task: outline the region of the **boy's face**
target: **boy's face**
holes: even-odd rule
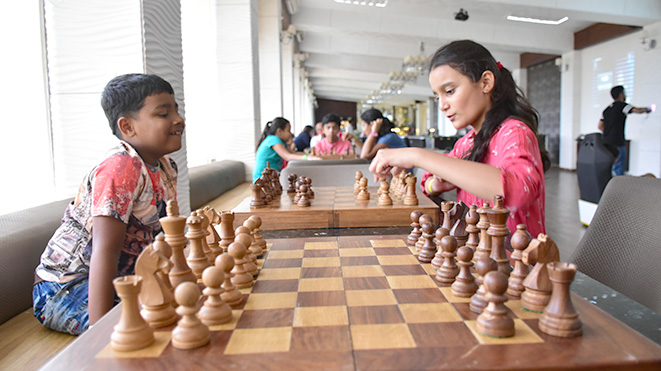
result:
[[[137,113],[136,118],[124,117],[120,118],[120,128],[123,138],[135,148],[145,162],[152,165],[157,164],[159,158],[166,154],[179,150],[182,145],[182,137],[185,126],[184,119],[178,114],[178,106],[172,94],[166,93],[161,93],[148,96],[145,100],[143,107]]]
[[[338,140],[339,124],[335,122],[329,122],[323,125],[323,132],[325,136],[330,143],[334,143]]]

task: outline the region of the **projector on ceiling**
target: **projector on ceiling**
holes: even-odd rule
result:
[[[468,20],[469,16],[467,11],[462,8],[461,8],[458,13],[455,14],[455,20],[461,21],[465,21]]]

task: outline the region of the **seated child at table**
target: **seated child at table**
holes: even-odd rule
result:
[[[33,313],[43,325],[57,331],[78,335],[96,322],[118,302],[112,281],[117,277],[134,274],[136,259],[145,247],[154,241],[155,235],[161,232],[160,218],[166,215],[166,202],[176,198],[177,165],[167,154],[181,149],[185,122],[179,114],[172,85],[156,75],[128,74],[113,78],[106,86],[102,94],[101,104],[108,120],[112,132],[121,142],[107,153],[107,157],[84,177],[74,201],[65,210],[61,225],[46,246],[35,272],[35,284],[33,288]]]
[[[363,128],[363,133],[365,138],[364,142],[359,139],[352,136],[353,143],[360,149],[360,157],[366,159],[372,159],[381,148],[402,148],[406,147],[405,142],[399,137],[397,133],[391,131],[395,126],[389,119],[383,116],[382,112],[377,109],[373,108],[362,113],[360,117]]]
[[[313,149],[313,153],[322,155],[341,154],[353,154],[354,152],[352,142],[339,135],[340,129],[340,118],[336,114],[330,113],[325,115],[322,119],[324,138],[321,139]]]

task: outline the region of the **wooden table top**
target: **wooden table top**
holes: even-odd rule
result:
[[[243,301],[233,309],[234,318],[230,324],[211,328],[211,344],[192,350],[177,350],[169,342],[172,327],[156,330],[156,343],[150,347],[133,353],[113,352],[109,345],[111,333],[121,314],[121,304],[46,365],[45,369],[141,370],[150,369],[361,369],[580,369],[659,369],[661,365],[661,348],[574,293],[572,300],[583,324],[583,335],[574,339],[558,338],[542,333],[537,326],[539,314],[523,311],[519,301],[507,301],[509,314],[516,322],[516,335],[511,338],[499,339],[482,336],[474,329],[477,315],[469,310],[467,300],[453,296],[448,287],[434,281],[430,264],[420,264],[404,241],[405,235],[386,236],[378,235],[276,239],[270,240],[266,259],[258,261],[261,268],[254,288],[244,290]]]

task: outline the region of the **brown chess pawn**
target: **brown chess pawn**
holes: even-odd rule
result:
[[[437,251],[434,257],[431,262],[431,265],[434,271],[438,271],[444,260],[443,255],[443,250],[439,248],[442,238],[449,235],[449,231],[443,227],[439,227],[435,233],[434,243],[437,247]]]
[[[528,232],[525,224],[517,224],[517,230],[513,235],[510,242],[513,249],[514,250],[510,257],[514,262],[514,267],[510,275],[508,282],[508,288],[506,294],[510,300],[519,300],[524,290],[523,281],[529,273],[529,267],[522,262],[522,253],[527,247],[531,240],[531,236]]]
[[[383,206],[391,206],[393,203],[391,198],[389,194],[389,185],[387,181],[383,178],[381,178],[380,183],[379,193],[378,200],[378,205]]]
[[[476,326],[478,332],[483,335],[501,338],[514,336],[515,332],[514,320],[508,316],[508,309],[504,304],[508,299],[504,294],[507,288],[507,275],[499,271],[492,271],[487,273],[484,279],[483,285],[486,291],[485,298],[488,303],[481,314],[478,316]]]
[[[252,238],[252,242],[249,248],[252,254],[257,258],[262,257],[263,251],[261,247],[257,242],[255,238],[255,232],[256,224],[255,220],[249,218],[244,221],[243,226],[247,227],[249,230]]]
[[[257,244],[261,247],[263,252],[265,252],[267,248],[267,244],[266,241],[261,234],[261,230],[260,228],[262,224],[262,218],[257,215],[252,215],[248,218],[254,220],[256,224],[254,232],[254,238]]]
[[[240,291],[232,284],[231,278],[233,277],[233,273],[231,273],[235,265],[233,256],[229,254],[224,254],[216,258],[215,266],[223,270],[225,274],[223,283],[221,287],[225,290],[221,295],[221,297],[227,304],[231,306],[235,306],[241,303],[242,299],[242,295]]]
[[[445,236],[441,239],[441,243],[439,249],[443,251],[442,255],[444,259],[442,264],[437,271],[435,278],[437,281],[446,284],[450,284],[454,282],[456,277],[459,273],[459,269],[456,264],[455,259],[455,252],[457,248],[457,244],[456,239],[452,236]]]
[[[207,238],[202,228],[202,218],[198,216],[197,212],[193,211],[187,220],[188,230],[185,236],[190,240],[189,249],[189,254],[186,260],[191,269],[198,279],[200,279],[205,268],[210,265],[207,255],[204,253],[202,241]]]
[[[364,177],[360,179],[359,191],[356,197],[357,202],[358,201],[367,201],[370,199],[370,195],[368,190],[367,187],[368,182],[367,178]]]
[[[308,197],[308,189],[307,185],[303,184],[302,184],[299,189],[300,195],[299,199],[296,204],[300,207],[307,207],[311,206],[311,204]]]
[[[403,201],[404,205],[409,206],[413,206],[418,205],[418,199],[416,195],[416,191],[415,186],[417,180],[415,176],[411,176],[406,178],[406,194]]]
[[[510,213],[509,210],[503,207],[503,199],[502,195],[496,195],[494,198],[494,207],[487,211],[488,220],[490,225],[486,233],[491,237],[491,256],[498,264],[498,270],[509,276],[512,269],[510,262],[506,254],[505,238],[511,234],[506,225]]]
[[[433,220],[431,216],[427,214],[422,214],[419,219],[419,223],[421,226],[425,223],[428,223],[433,224]],[[421,249],[425,242],[425,240],[421,232],[421,236],[418,239],[415,245],[415,249],[418,253]]]
[[[475,294],[479,286],[475,283],[475,279],[470,270],[473,264],[472,262],[473,250],[467,246],[461,246],[457,252],[457,256],[459,268],[460,268],[459,273],[451,287],[451,292],[458,297],[468,298]]]
[[[229,245],[233,242],[235,237],[234,232],[233,224],[234,218],[234,213],[230,211],[222,211],[220,214],[221,223],[220,224],[220,235],[221,239],[220,246],[224,252],[227,252]]]
[[[305,177],[304,180],[304,182],[308,189],[307,193],[308,197],[309,200],[314,199],[314,197],[315,195],[311,185],[312,181],[311,178],[307,177]]]
[[[363,175],[361,171],[356,171],[354,189],[354,195],[356,195],[359,193],[360,187],[360,181],[363,177]]]
[[[132,351],[144,348],[150,345],[154,342],[154,337],[153,330],[141,316],[138,303],[138,296],[141,290],[142,278],[134,275],[121,277],[114,279],[113,282],[115,289],[122,302],[122,313],[118,324],[114,326],[114,330],[111,336],[111,345],[113,350],[118,351]]]
[[[265,202],[262,200],[261,193],[261,182],[258,177],[255,181],[250,187],[252,193],[250,205],[251,208],[262,208],[265,206]]]
[[[231,244],[228,250],[229,254],[233,256],[235,261],[235,265],[232,271],[233,277],[231,277],[231,281],[234,286],[240,289],[252,287],[254,283],[253,278],[249,273],[245,271],[244,266],[246,261],[245,257],[246,253],[246,248],[244,244],[240,242],[235,242]]]
[[[551,298],[540,319],[538,324],[541,331],[552,336],[563,337],[576,337],[582,335],[582,324],[578,317],[578,313],[574,308],[571,300],[569,287],[575,276],[577,265],[563,262],[552,262],[547,264],[547,269],[553,286]]]
[[[411,246],[415,246],[416,243],[421,236],[422,233],[420,229],[419,219],[423,213],[419,210],[415,210],[411,212],[410,217],[412,222],[410,225],[412,229],[406,241],[407,245]]]
[[[184,234],[186,226],[186,218],[179,215],[179,208],[176,200],[172,200],[167,202],[167,216],[159,219],[164,232],[165,240],[170,246],[172,250],[172,254],[171,259],[173,266],[169,273],[170,282],[173,288],[183,282],[196,282],[197,278],[188,265],[184,253],[184,248],[188,242]]]
[[[257,260],[256,257],[248,247],[244,258],[245,262],[243,266],[244,270],[248,273],[253,277],[256,277],[258,273],[258,269],[256,263]],[[253,240],[249,233],[248,228],[244,226],[239,226],[235,231],[236,236],[235,238],[235,242],[241,242],[245,246],[249,246],[253,244]]]
[[[477,274],[476,279],[476,283],[479,287],[476,293],[471,298],[469,309],[475,313],[481,313],[486,306],[487,302],[484,297],[486,292],[483,283],[483,279],[486,274],[492,271],[496,271],[498,267],[497,263],[488,255],[481,255],[476,262],[476,268]]]
[[[207,298],[204,302],[204,304],[198,313],[198,317],[206,326],[214,326],[229,323],[232,319],[232,310],[228,304],[223,300],[221,296],[225,291],[221,286],[225,279],[225,274],[222,269],[214,266],[210,266],[203,272],[202,281],[206,287],[202,292]]]
[[[176,314],[172,302],[174,301],[172,289],[167,274],[173,265],[170,260],[156,248],[157,244],[161,250],[169,248],[162,235],[159,235],[154,243],[145,247],[137,259],[135,265],[135,272],[141,279],[141,288],[139,296],[142,307],[141,314],[151,327],[157,328],[169,325],[176,321]]]
[[[466,215],[465,220],[467,224],[466,228],[466,232],[469,236],[465,245],[469,247],[475,252],[479,243],[479,233],[480,231],[476,224],[479,222],[479,215],[477,212],[477,205],[471,205],[469,210]]]
[[[182,317],[172,332],[172,344],[175,348],[184,349],[191,349],[200,347],[209,343],[210,339],[210,335],[208,327],[197,318],[196,314],[199,308],[198,303],[201,295],[199,287],[195,284],[190,282],[186,282],[179,285],[175,290],[175,299],[179,305],[176,312]]]
[[[295,174],[290,174],[287,179],[289,183],[289,185],[287,189],[287,193],[290,194],[296,193],[296,189],[294,185],[297,178],[297,175]]]
[[[522,261],[529,266],[534,264],[534,266],[528,275],[523,281],[523,285],[525,289],[521,296],[521,302],[524,309],[535,312],[542,313],[544,309],[548,304],[552,293],[552,286],[546,264],[559,261],[559,252],[555,243],[546,234],[539,234],[537,238],[533,239],[526,249],[522,252]]]
[[[430,263],[436,252],[436,246],[433,241],[434,233],[434,228],[433,224],[427,222],[422,224],[421,228],[422,230],[422,236],[424,240],[424,243],[418,256],[418,260],[423,263]]]

